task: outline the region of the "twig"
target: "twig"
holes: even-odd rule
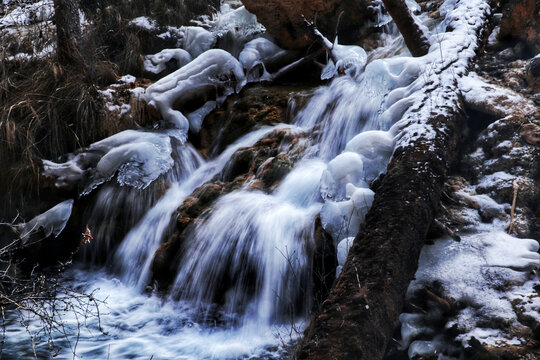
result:
[[[508,233],[511,234],[514,230],[514,222],[515,210],[517,198],[518,191],[520,186],[519,182],[516,178],[513,182],[513,197],[511,210],[510,219],[510,223],[508,229]]]

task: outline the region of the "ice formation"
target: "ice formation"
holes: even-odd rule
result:
[[[337,61],[334,63],[333,59],[329,59],[321,74],[321,79],[326,80],[344,73],[354,78],[362,72],[367,62],[367,55],[364,49],[359,46],[349,45],[339,45],[337,37],[331,49],[333,57]]]
[[[324,199],[332,199],[343,200],[345,193],[345,186],[349,183],[359,186],[367,186],[363,178],[363,164],[362,157],[354,152],[344,152],[328,163],[327,169],[323,174],[321,181],[321,194]]]
[[[337,246],[337,257],[338,265],[336,269],[336,277],[338,277],[342,270],[343,266],[346,262],[347,256],[353,244],[354,238],[355,237],[348,237],[342,240],[341,240]]]
[[[257,38],[247,43],[239,56],[239,60],[245,70],[247,81],[252,82],[252,81],[269,80],[271,79],[271,75],[266,71],[265,63],[281,56],[287,52],[269,40],[261,37],[262,38]]]
[[[196,22],[201,26],[207,28],[214,33],[216,37],[222,37],[229,33],[231,33],[242,41],[247,41],[259,34],[265,31],[264,26],[257,22],[256,16],[247,11],[245,7],[241,6],[234,10],[229,4],[222,4],[219,12],[213,15],[213,17],[203,16],[202,21]]]
[[[182,49],[165,49],[154,55],[146,55],[144,62],[144,68],[145,70],[156,74],[160,73],[166,69],[166,63],[174,59],[177,63],[177,67],[180,68],[192,61],[192,56],[186,50]]]
[[[70,199],[60,203],[43,213],[35,217],[28,222],[15,225],[17,231],[24,244],[28,242],[32,234],[42,231],[43,238],[46,238],[52,235],[56,237],[63,231],[71,215],[74,200]]]
[[[213,96],[212,100],[207,100],[207,105],[204,109],[208,112],[218,104],[224,101],[226,96],[240,90],[245,85],[245,76],[241,65],[234,57],[224,50],[212,49],[205,52],[184,67],[161,79],[147,88],[144,98],[149,104],[155,106],[160,112],[164,119],[181,132],[186,133],[190,128],[196,132],[200,129],[202,116],[198,116],[190,120],[178,110],[173,109],[174,104],[184,102],[197,96]]]
[[[192,58],[195,58],[202,54],[213,47],[216,41],[216,37],[209,31],[203,28],[196,26],[187,26],[180,28],[180,32],[182,48],[190,54]]]
[[[90,145],[90,147],[71,157],[68,161],[61,163],[43,160],[43,170],[42,174],[46,177],[54,179],[55,186],[59,188],[72,188],[79,185],[82,194],[87,194],[95,188],[117,174],[117,181],[122,185],[126,185],[141,189],[146,187],[160,176],[170,170],[174,163],[171,156],[172,150],[170,137],[165,133],[139,131],[135,130],[127,130]]]
[[[357,135],[346,144],[345,151],[356,152],[361,156],[363,164],[364,179],[369,183],[377,178],[380,174],[384,172],[387,164],[392,154],[394,147],[393,139],[389,132],[383,131],[372,130],[363,132]]]

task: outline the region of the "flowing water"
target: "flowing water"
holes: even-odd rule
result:
[[[323,226],[334,235],[335,244],[347,238],[353,230],[347,227],[347,234],[335,230],[344,217],[356,217],[357,226],[370,205],[365,202],[358,206],[356,194],[369,192],[363,169],[373,168],[371,172],[376,175],[383,171],[391,153],[392,133],[388,131],[403,112],[403,107],[394,107],[399,89],[407,87],[412,80],[406,64],[398,58],[376,59],[371,55],[371,61],[360,75],[336,77],[329,85],[320,87],[293,120],[294,124],[260,128],[244,136],[216,157],[207,161],[200,157],[189,142],[176,146],[173,153],[176,164],[165,177],[167,186],[151,186],[145,191],[133,191],[126,187],[105,184],[99,188],[95,205],[89,212],[89,223],[94,232],[95,244],[83,254],[86,265],[67,271],[64,282],[86,291],[96,290],[94,297],[107,301],[100,309],[100,316],[84,320],[67,311],[61,313],[67,338],[54,332],[56,346],[61,345],[59,358],[71,358],[73,349],[81,359],[264,359],[285,357],[287,345],[294,342],[309,316],[313,300],[311,296],[311,277],[315,219],[322,212]],[[270,193],[241,189],[220,197],[201,222],[189,228],[170,294],[155,294],[149,291],[153,255],[174,224],[173,213],[195,189],[210,180],[224,168],[236,150],[252,145],[277,128],[311,132],[311,147],[277,188]],[[3,351],[13,358],[28,358],[30,340],[24,327],[10,325]],[[128,218],[129,230],[123,240],[113,239],[110,231],[119,217]],[[50,357],[49,344],[36,338],[38,358]],[[359,169],[339,159],[359,157]],[[28,315],[28,328],[37,329],[39,324]],[[102,262],[104,256],[108,258],[105,268],[87,265]],[[372,144],[358,147],[357,141],[361,133],[365,133],[363,144]]]

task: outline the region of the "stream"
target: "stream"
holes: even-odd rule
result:
[[[99,307],[99,315],[82,318],[67,309],[58,313],[64,325],[51,334],[55,345],[46,342],[47,334],[39,334],[34,339],[37,358],[132,359],[278,359],[287,355],[309,320],[312,304],[311,278],[315,220],[320,214],[323,227],[331,235],[338,250],[339,272],[351,242],[374,199],[368,184],[383,173],[392,153],[397,130],[391,127],[399,120],[403,110],[392,107],[415,78],[403,57],[377,58],[402,51],[403,43],[389,40],[387,46],[368,56],[367,64],[334,79],[314,91],[306,105],[294,114],[291,123],[259,128],[242,137],[214,158],[204,160],[186,139],[184,118],[172,111],[168,111],[174,128],[122,133],[91,146],[105,152],[96,169],[101,171],[87,187],[86,192],[98,192],[88,222],[94,236],[94,244],[83,250],[82,261],[63,274],[62,281],[67,285],[88,292],[105,303]],[[221,172],[237,150],[254,144],[276,129],[285,129],[292,133],[310,133],[309,142],[303,156],[276,188],[266,192],[241,188],[220,197],[186,237],[184,255],[177,261],[174,281],[169,294],[157,293],[151,286],[151,265],[154,254],[174,224],[172,218],[175,211],[194,190]],[[26,328],[17,324],[7,327],[3,355],[16,359],[26,359],[33,356],[28,330],[39,330],[40,323],[27,313]],[[129,217],[132,225],[124,240],[113,239],[109,231],[122,216]],[[166,192],[148,185],[160,172],[168,184]],[[149,149],[138,161],[122,162],[125,154],[138,154],[146,145]],[[225,281],[226,289],[219,305],[212,302]],[[50,162],[50,168],[59,173],[70,166],[62,167]],[[107,176],[116,173],[118,185]],[[105,164],[117,164],[113,170],[105,168]],[[134,143],[144,144],[135,149],[129,146]],[[102,266],[104,253],[108,260]]]

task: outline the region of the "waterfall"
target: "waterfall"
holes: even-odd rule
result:
[[[254,322],[268,327],[277,321],[288,321],[298,315],[294,311],[299,309],[305,313],[310,307],[310,295],[311,260],[308,255],[314,244],[314,219],[320,211],[321,203],[314,195],[318,193],[319,181],[325,164],[319,161],[308,161],[297,167],[271,195],[260,192],[240,190],[224,196],[216,203],[212,212],[198,225],[191,229],[173,289],[173,294],[203,306],[218,302],[224,303],[227,317],[243,312],[242,324]]]
[[[83,257],[87,264],[102,264],[107,257],[106,270],[74,270],[67,275],[67,282],[101,289],[97,294],[109,298],[109,311],[102,322],[94,321],[87,324],[90,330],[77,338],[79,350],[86,358],[106,358],[111,350],[114,358],[149,358],[146,354],[155,355],[154,359],[277,358],[284,353],[280,342],[294,340],[310,314],[313,303],[312,275],[314,264],[316,218],[320,216],[324,228],[340,252],[340,267],[346,256],[344,244],[356,233],[374,198],[368,184],[384,171],[393,149],[394,125],[410,104],[400,100],[413,90],[409,87],[419,71],[412,62],[396,57],[382,60],[370,55],[370,61],[362,71],[338,77],[317,89],[292,120],[293,124],[259,128],[243,136],[214,158],[204,160],[184,136],[177,135],[192,123],[178,111],[170,112],[183,127],[150,131],[132,131],[127,134],[150,150],[142,159],[149,162],[158,157],[155,167],[161,171],[159,178],[135,187],[115,183],[109,176],[107,182],[94,190],[94,201],[85,214],[95,238],[92,248],[84,251]],[[151,265],[157,249],[174,229],[176,211],[193,191],[221,173],[238,149],[252,146],[273,131],[282,129],[310,134],[308,148],[295,162],[293,168],[277,186],[264,192],[245,186],[219,197],[203,215],[185,229],[179,257],[175,261],[174,281],[168,294],[159,296],[151,291]],[[136,154],[137,146],[119,135],[116,143],[104,142],[100,163],[108,157],[109,162],[119,164],[126,154]],[[134,175],[141,173],[148,178],[149,167],[140,164],[141,159],[110,170],[126,172],[132,184]],[[231,55],[213,51],[237,72],[239,67]],[[194,78],[188,70],[198,69],[195,64],[183,73],[183,86],[189,89]],[[51,172],[76,167],[71,164],[50,165]],[[66,328],[77,329],[77,319],[66,317]],[[165,107],[173,101],[163,96],[160,106]],[[114,340],[101,333],[103,327]],[[212,61],[211,53],[207,53],[205,61]],[[227,76],[226,86],[230,86],[231,76]],[[99,178],[102,183],[110,171]]]

